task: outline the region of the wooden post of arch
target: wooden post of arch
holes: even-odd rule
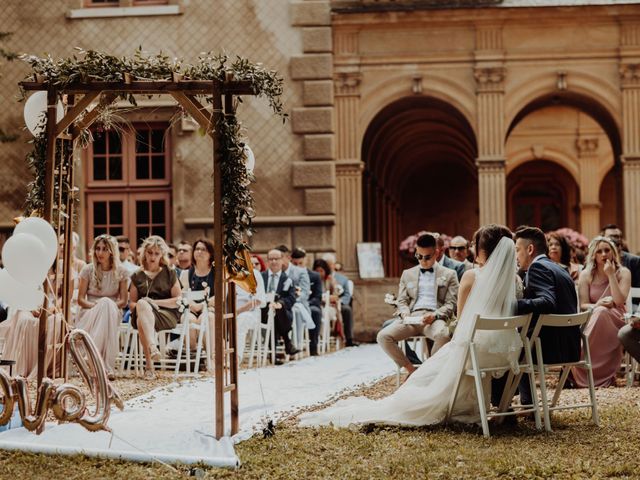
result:
[[[238,403],[238,375],[236,351],[236,333],[235,286],[225,283],[225,265],[223,256],[224,228],[222,221],[222,200],[221,153],[218,147],[221,141],[221,134],[215,127],[222,115],[233,116],[233,95],[255,95],[249,82],[232,80],[229,76],[224,82],[186,80],[166,81],[88,82],[77,82],[58,89],[42,81],[20,83],[26,91],[48,91],[46,134],[45,191],[43,218],[49,222],[53,221],[53,209],[62,205],[55,205],[54,191],[55,181],[54,168],[57,138],[64,138],[74,140],[82,130],[90,127],[102,111],[116,99],[118,93],[159,94],[170,94],[199,124],[213,139],[214,214],[213,227],[215,269],[214,274],[215,311],[214,316],[214,365],[215,383],[214,410],[216,439],[225,435],[224,395],[229,391],[231,398],[231,435],[237,433],[239,428]],[[45,361],[47,350],[47,320],[46,303],[39,320],[37,380],[39,387],[45,374]],[[74,101],[78,95],[83,95],[67,111],[63,119],[57,122],[56,107],[59,93],[73,95]],[[65,232],[64,243],[63,273],[67,278],[71,268],[71,227]],[[213,100],[213,111],[210,115],[197,99],[197,95],[211,96]],[[70,296],[68,292],[63,297],[62,311],[68,316]],[[89,111],[92,102],[99,97],[99,104]],[[69,171],[69,178],[73,182],[73,172]],[[67,214],[73,214],[72,205]],[[223,110],[223,95],[225,99]]]

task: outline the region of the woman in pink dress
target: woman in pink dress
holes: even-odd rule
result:
[[[108,374],[112,379],[118,348],[118,331],[122,316],[122,309],[127,303],[127,287],[128,277],[126,269],[120,263],[117,244],[114,238],[109,235],[101,235],[95,238],[91,251],[91,261],[81,271],[79,277],[79,283],[78,304],[80,309],[76,326],[88,332],[102,356],[107,369]]]
[[[39,319],[40,311],[14,310],[10,317],[3,323],[7,323],[5,342],[2,353],[2,359],[15,360],[16,364],[12,370],[13,376],[18,375],[28,378],[35,378],[37,372],[38,354]],[[58,335],[62,327],[61,314],[52,314],[48,316],[47,341],[48,348],[45,358],[46,375],[52,376],[53,372],[49,371],[52,365],[54,337],[54,322]]]
[[[10,308],[9,317],[3,324],[5,342],[2,352],[2,358],[16,361],[15,366],[12,370],[13,374],[22,376],[26,378],[34,378],[37,372],[38,356],[39,321],[41,309],[30,311]],[[62,315],[58,313],[50,313],[47,318],[47,349],[45,357],[45,375],[54,377],[55,373],[51,371],[53,364],[54,339],[56,335],[60,335],[62,327]],[[56,304],[56,300],[51,289],[47,287],[48,307],[51,312]],[[55,272],[49,270],[49,285],[56,285]],[[57,371],[60,365],[58,359]]]
[[[624,315],[626,299],[631,285],[631,272],[626,268],[621,266],[617,249],[609,238],[600,236],[593,239],[590,244],[585,270],[581,272],[578,285],[581,310],[593,309],[591,317],[585,329],[589,344],[595,386],[609,386],[614,384],[616,373],[620,367],[623,353],[621,345],[617,337],[618,330],[625,325]],[[585,369],[573,368],[572,373],[575,384],[580,387],[589,386]]]

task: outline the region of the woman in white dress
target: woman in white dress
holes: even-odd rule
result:
[[[252,294],[241,287],[236,288],[237,337],[238,359],[238,364],[242,363],[246,340],[246,335],[250,330],[257,329],[254,335],[259,334],[259,327],[261,316],[261,308],[266,307],[266,298],[264,282],[259,270],[260,266],[259,262],[257,258],[252,258],[253,272],[256,282],[256,293]]]
[[[489,225],[476,232],[475,239],[479,268],[468,270],[461,280],[458,303],[459,321],[452,340],[421,365],[395,393],[381,400],[370,400],[364,397],[354,397],[341,401],[322,411],[308,413],[301,416],[301,426],[322,425],[347,426],[353,424],[372,423],[413,426],[439,424],[447,420],[474,423],[480,420],[473,379],[466,376],[462,378],[451,415],[448,420],[447,414],[453,391],[463,369],[468,345],[473,331],[476,313],[487,316],[506,316],[514,314],[516,306],[516,269],[515,248],[511,233],[505,226]],[[475,338],[480,365],[486,367],[509,365],[516,367],[522,344],[516,329],[508,332],[479,332]],[[488,377],[486,383],[488,392],[490,381]]]
[[[76,326],[86,331],[92,338],[105,363],[109,377],[113,377],[115,362],[118,351],[118,331],[122,318],[122,309],[126,304],[128,296],[127,291],[128,274],[126,270],[120,263],[117,244],[114,237],[107,235],[101,235],[95,238],[91,251],[91,257],[92,261],[83,267],[79,276],[79,285],[78,304],[80,309]]]

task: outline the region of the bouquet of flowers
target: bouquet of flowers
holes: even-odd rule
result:
[[[581,233],[569,228],[561,228],[555,231],[556,233],[565,237],[569,244],[573,247],[581,250],[585,250],[588,248],[589,240],[586,236]]]
[[[387,293],[386,293],[384,298],[384,302],[392,306],[397,307],[397,299],[395,294]]]

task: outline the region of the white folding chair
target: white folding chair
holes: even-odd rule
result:
[[[632,387],[636,374],[640,373],[638,370],[638,362],[626,352],[623,358],[623,366],[626,379],[627,387]],[[628,314],[634,313],[633,302],[634,299],[640,299],[640,287],[631,287],[626,302],[626,309]]]
[[[121,349],[117,359],[119,373],[124,374],[125,370],[128,372],[134,370],[135,375],[138,376],[142,370],[144,360],[140,344],[138,330],[133,328],[130,321],[125,323],[121,323],[119,329],[119,333],[121,345]]]
[[[487,439],[490,435],[488,420],[491,417],[502,417],[510,415],[517,415],[523,413],[533,413],[537,429],[541,429],[541,419],[533,377],[529,376],[533,403],[529,405],[515,405],[511,411],[496,411],[492,412],[488,410],[484,391],[483,380],[492,377],[492,373],[512,369],[511,365],[507,364],[490,367],[484,367],[479,364],[476,340],[476,334],[481,331],[517,331],[523,344],[524,360],[520,359],[518,367],[521,372],[533,372],[533,362],[530,345],[526,335],[527,329],[531,319],[531,314],[508,317],[482,317],[476,314],[474,329],[469,343],[466,348],[465,359],[461,367],[461,371],[450,399],[447,418],[451,417],[462,378],[466,375],[474,378],[475,387],[483,433]],[[470,361],[472,368],[467,368]]]
[[[329,351],[330,343],[331,322],[330,315],[329,305],[330,299],[330,291],[325,291],[322,295],[322,301],[324,306],[322,308],[322,318],[321,329],[319,339],[319,350],[321,354],[325,354]]]
[[[584,333],[585,328],[591,315],[591,310],[577,313],[578,314],[560,315],[540,315],[530,340],[535,344],[537,362],[535,367],[540,380],[541,399],[544,416],[545,429],[551,432],[550,417],[550,411],[583,408],[590,408],[592,412],[592,421],[598,426],[599,421],[590,353],[588,339]],[[574,362],[556,363],[544,363],[541,340],[539,336],[540,330],[544,327],[569,328],[578,326],[580,330],[581,344],[583,358]],[[559,397],[572,367],[577,367],[587,370],[589,388],[590,402],[566,405],[557,405]],[[558,382],[551,403],[548,398],[545,375],[548,371],[560,369]]]
[[[272,366],[275,364],[276,345],[275,338],[275,311],[268,307],[267,322],[263,324],[259,319],[258,323],[252,331],[251,343],[248,368],[252,368],[254,359],[257,358],[256,367],[262,367],[266,365],[268,356],[270,357]]]
[[[305,308],[301,303],[296,303],[293,308],[293,318],[291,334],[291,338],[293,345],[301,351],[295,356],[298,358],[302,357],[306,354],[308,357],[310,354],[309,339],[309,330],[306,322],[304,318],[305,314],[310,317],[310,313],[304,313],[301,310]]]
[[[200,360],[203,353],[203,346],[204,346],[207,369],[211,370],[211,349],[209,331],[209,323],[208,306],[206,299],[205,291],[188,291],[183,294],[189,301],[203,301],[203,307],[201,315],[202,319],[200,323],[191,323],[188,308],[183,312],[181,324],[177,325],[175,329],[165,332],[167,334],[175,334],[179,335],[178,344],[178,351],[175,359],[170,359],[165,356],[165,349],[161,348],[163,356],[160,362],[162,367],[169,366],[174,366],[174,375],[178,376],[181,363],[185,365],[185,375],[190,375],[191,365],[193,361],[193,373],[198,374],[200,370]],[[198,331],[198,336],[196,342],[195,360],[191,358],[191,340],[190,331],[194,329]]]

